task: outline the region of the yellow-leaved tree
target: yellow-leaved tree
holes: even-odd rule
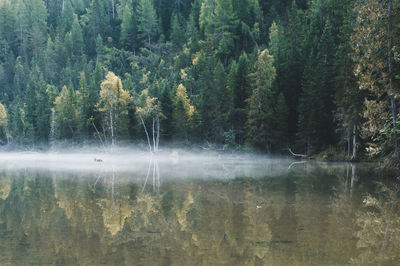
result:
[[[8,142],[8,135],[7,131],[8,121],[7,113],[6,109],[3,104],[0,103],[0,126],[6,137]]]
[[[99,100],[96,106],[100,112],[104,113],[104,122],[109,126],[111,133],[111,142],[113,147],[115,144],[115,136],[119,131],[119,133],[123,132],[127,124],[126,122],[128,115],[128,111],[130,102],[132,101],[132,97],[129,91],[123,89],[121,79],[112,72],[108,70],[105,80],[101,83],[100,87],[101,87]]]
[[[158,150],[159,139],[160,131],[160,119],[163,115],[161,109],[161,105],[157,97],[150,97],[147,89],[143,90],[138,98],[136,112],[137,115],[142,124],[145,131],[149,147],[150,152],[157,152]],[[153,144],[152,146],[146,125],[146,120],[150,119],[152,120],[152,136]]]
[[[177,89],[175,96],[173,99],[173,118],[174,134],[180,139],[187,139],[187,135],[189,128],[190,130],[192,120],[195,114],[195,109],[193,105],[191,105],[190,100],[187,94],[187,90],[183,84],[180,84]]]

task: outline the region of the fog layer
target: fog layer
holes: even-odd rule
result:
[[[158,172],[161,176],[171,178],[231,178],[248,176],[257,177],[261,177],[271,175],[277,175],[288,171],[291,161],[283,158],[243,154],[222,154],[214,152],[208,152],[202,151],[192,152],[174,149],[164,150],[156,154],[132,149],[116,149],[112,152],[95,152],[97,151],[86,152],[78,150],[67,152],[48,152],[44,153],[36,152],[6,152],[0,153],[0,171],[34,170],[41,171],[95,173],[101,172],[108,173],[122,173],[131,174],[135,176],[147,176],[148,173]]]

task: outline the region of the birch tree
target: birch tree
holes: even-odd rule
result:
[[[0,126],[5,132],[6,137],[8,143],[8,134],[7,130],[8,122],[7,112],[6,109],[3,104],[0,103]]]
[[[149,97],[147,88],[141,92],[138,101],[137,106],[136,113],[144,129],[149,147],[149,151],[154,153],[158,152],[159,141],[160,135],[160,117],[162,117],[161,107],[160,103],[156,97]],[[151,142],[148,130],[147,131],[146,121],[152,120],[152,142]]]
[[[104,114],[104,120],[107,122],[110,129],[111,139],[111,143],[113,147],[115,144],[115,140],[116,130],[118,126],[122,126],[122,123],[118,123],[125,117],[128,115],[128,108],[129,104],[132,100],[132,98],[129,91],[124,90],[122,84],[121,79],[112,72],[110,70],[106,75],[105,80],[101,83],[100,88],[101,88],[100,93],[99,101],[96,105],[99,111]]]

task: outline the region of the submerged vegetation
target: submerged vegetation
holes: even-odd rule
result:
[[[104,144],[125,141],[146,141],[150,150],[157,151],[160,140],[182,144],[197,143],[235,149],[247,147],[267,152],[280,152],[288,146],[303,154],[314,154],[336,146],[349,158],[357,159],[360,150],[374,156],[388,156],[400,159],[398,112],[400,44],[399,32],[400,20],[400,2],[396,0],[310,0],[283,1],[277,0],[60,0],[0,0],[0,126],[0,136],[3,143],[30,146],[65,140],[76,143],[84,143],[96,140]]]

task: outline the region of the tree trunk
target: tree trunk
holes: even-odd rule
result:
[[[152,129],[153,145],[153,151],[156,152],[156,148],[155,135],[155,121],[153,116],[152,121]]]
[[[113,102],[111,101],[113,101],[111,98],[110,105],[110,109],[109,113],[110,119],[111,135],[112,148],[113,146],[114,148],[114,133],[113,118],[113,110],[112,112],[113,106]]]
[[[65,4],[65,0],[63,0],[62,3],[62,11],[64,11]]]
[[[145,124],[141,116],[140,117],[141,121],[144,128],[146,134],[149,147],[149,151],[152,152],[150,140],[148,132]]]
[[[158,152],[159,141],[160,133],[160,125],[159,116],[157,116],[157,132],[156,147],[156,151]]]
[[[155,191],[155,182],[156,168],[156,164],[154,160],[153,165],[153,191]]]
[[[355,180],[356,176],[356,166],[355,164],[351,164],[352,169],[352,173],[350,187],[350,198],[352,198],[354,185]]]
[[[400,163],[400,155],[398,138],[397,133],[397,109],[395,97],[393,90],[392,79],[393,64],[392,62],[393,58],[392,47],[392,0],[388,0],[388,26],[387,24],[388,32],[388,56],[387,60],[388,60],[389,83],[389,92],[391,103],[391,109],[393,122],[394,132],[394,139],[395,151],[398,163],[399,165]]]
[[[102,144],[104,149],[106,149],[105,143],[104,143],[100,133],[94,123],[93,120],[91,121],[94,128],[97,133]]]
[[[353,129],[353,151],[352,158],[353,160],[357,160],[357,149],[356,134],[356,127],[354,124]]]
[[[148,167],[148,169],[144,185],[143,184],[142,192],[142,194],[147,184],[150,172],[151,166],[151,165],[153,161],[154,160],[150,159]]]
[[[347,135],[348,133],[347,140],[347,158],[349,161],[350,157],[351,143],[351,141],[350,132],[348,130]]]

